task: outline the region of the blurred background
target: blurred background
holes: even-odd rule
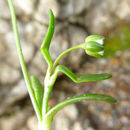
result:
[[[52,125],[52,130],[126,130],[130,130],[130,95],[129,97],[130,89],[130,0],[13,0],[16,10],[19,30],[23,51],[28,70],[30,75],[33,74],[39,77],[42,83],[47,67],[47,65],[40,52],[40,46],[45,35],[46,34],[49,21],[48,14],[49,7],[53,10],[56,20],[55,34],[52,41],[50,49],[51,55],[53,60],[62,52],[68,48],[84,42],[85,37],[92,34],[100,34],[105,36],[105,57],[101,59],[96,59],[85,54],[83,50],[77,50],[70,53],[61,60],[61,64],[65,65],[77,74],[86,73],[99,73],[106,72],[114,75],[111,79],[99,82],[91,82],[79,84],[75,84],[67,77],[61,74],[57,80],[49,103],[51,106],[69,97],[84,93],[94,93],[107,94],[115,97],[119,102],[115,104],[109,104],[101,102],[82,102],[70,105],[66,107],[55,116]],[[31,104],[20,67],[16,50],[14,36],[11,23],[10,14],[7,2],[7,0],[0,0],[0,130],[37,130],[37,120]]]

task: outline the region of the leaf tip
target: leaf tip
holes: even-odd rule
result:
[[[52,9],[48,8],[50,9],[48,10],[49,14],[53,12]]]
[[[54,18],[54,15],[52,9],[49,9],[48,11],[51,17],[52,15]]]
[[[117,101],[114,97],[110,96],[109,96],[105,98],[107,98],[107,100],[106,101],[110,103],[117,103]]]
[[[109,79],[110,78],[113,76],[111,74],[107,74]]]
[[[111,103],[117,103],[118,102],[114,97],[111,101]]]
[[[111,74],[105,73],[104,74],[104,78],[107,79],[111,78],[113,76]]]

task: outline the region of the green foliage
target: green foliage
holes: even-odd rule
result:
[[[49,25],[48,30],[42,45],[41,47],[41,51],[44,57],[50,68],[51,68],[53,64],[49,53],[49,49],[51,40],[52,39],[55,27],[55,19],[52,11],[50,9],[49,12],[50,21]]]
[[[43,99],[44,89],[39,80],[36,76],[32,75],[31,78],[33,88],[36,100],[40,110],[42,113],[42,105]]]
[[[72,82],[79,83],[83,82],[98,81],[108,79],[112,77],[112,75],[106,73],[98,74],[87,74],[77,75],[79,76],[76,75],[66,67],[62,65],[58,65],[56,68],[56,72],[55,73],[57,76],[58,72],[62,72],[66,75],[74,81]]]
[[[84,49],[87,54],[98,58],[103,57],[103,53],[104,49],[103,43],[104,37],[99,35],[93,35],[89,36],[85,39],[85,43],[81,43],[81,44],[68,49],[60,54],[54,62],[52,60],[49,51],[50,44],[53,36],[55,25],[55,21],[53,13],[50,9],[49,14],[50,18],[49,27],[41,48],[41,52],[46,61],[48,65],[47,73],[46,74],[44,80],[44,89],[37,77],[33,76],[31,76],[31,81],[28,74],[23,55],[20,43],[20,39],[19,37],[16,19],[15,11],[13,5],[12,0],[8,0],[12,18],[13,29],[15,34],[16,42],[17,49],[20,62],[24,77],[32,103],[38,119],[39,123],[40,129],[49,130],[50,130],[50,124],[53,117],[58,111],[67,105],[84,100],[91,101],[89,100],[96,101],[103,101],[111,103],[115,103],[117,101],[113,97],[105,95],[97,94],[86,94],[78,96],[75,96],[64,101],[63,101],[55,106],[48,106],[48,102],[55,82],[59,72],[63,73],[70,78],[76,83],[105,80],[112,77],[111,75],[106,73],[98,74],[84,74],[76,75],[66,67],[62,65],[57,65],[60,59],[66,54],[72,51],[73,50],[81,48]]]
[[[104,101],[110,103],[116,103],[117,101],[117,100],[110,96],[105,95],[101,94],[82,94],[84,95],[75,96],[67,99],[58,104],[51,109],[47,114],[45,118],[47,118],[48,121],[48,119],[51,120],[49,119],[53,120],[52,119],[56,113],[64,107],[68,105],[76,102],[85,101],[85,100],[88,101]]]

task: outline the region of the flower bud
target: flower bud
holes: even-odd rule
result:
[[[103,57],[104,50],[103,43],[104,37],[99,35],[92,35],[88,36],[85,40],[85,42],[82,47],[84,48],[86,53],[91,56],[93,56],[99,58]]]
[[[102,58],[104,53],[104,51],[97,52],[93,53],[95,52],[87,51],[88,50],[84,51],[89,55],[97,58]]]
[[[85,44],[84,45],[84,49],[90,51],[94,52],[98,52],[104,50],[104,49],[103,45],[102,45],[98,43],[93,41],[90,41]]]
[[[92,35],[88,36],[85,40],[85,42],[94,41],[102,45],[103,45],[103,43],[104,37],[100,35]]]

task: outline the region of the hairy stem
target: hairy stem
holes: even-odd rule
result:
[[[45,86],[44,94],[43,101],[43,106],[42,111],[43,109],[42,113],[44,119],[45,114],[47,113],[48,107],[48,103],[52,89],[52,86]]]
[[[52,77],[54,76],[50,76],[49,68],[48,68],[44,81],[44,94],[42,108],[42,113],[43,119],[48,110],[48,101],[50,97],[51,91],[52,93],[53,86],[55,82],[55,79],[57,79]]]
[[[15,10],[13,5],[12,0],[8,0],[9,6],[10,8],[12,21],[13,27],[14,32],[16,41],[17,51],[19,58],[22,70],[24,77],[27,87],[32,103],[36,113],[39,121],[42,119],[41,113],[38,107],[37,101],[36,101],[34,93],[32,87],[31,83],[27,70],[26,65],[24,59],[24,58],[21,47],[19,35],[18,30],[16,19]]]

